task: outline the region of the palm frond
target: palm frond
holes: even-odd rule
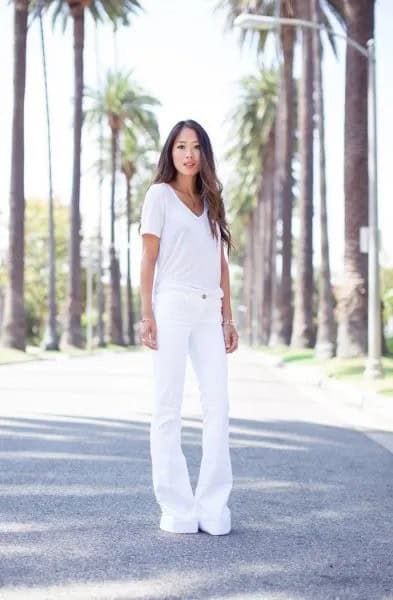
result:
[[[86,88],[86,96],[90,101],[87,111],[88,123],[94,124],[104,117],[108,119],[115,118],[122,131],[126,131],[135,141],[139,135],[143,135],[151,140],[153,145],[157,146],[159,142],[159,129],[154,109],[162,104],[158,99],[148,94],[134,81],[132,71],[122,72],[108,71],[101,89]]]
[[[138,0],[91,0],[86,9],[92,17],[95,22],[103,22],[110,21],[115,24],[127,25],[131,24],[129,18],[131,14],[139,14],[144,11]],[[67,0],[43,0],[45,9],[51,11],[52,23],[53,27],[59,20],[63,31],[72,17],[72,14]],[[34,3],[39,0],[33,0]]]
[[[224,158],[231,166],[231,170],[236,174],[231,185],[236,189],[236,193],[231,195],[234,199],[234,210],[238,215],[248,210],[254,205],[258,188],[261,182],[261,166],[266,149],[271,130],[275,123],[277,100],[277,73],[273,70],[264,68],[256,75],[243,77],[239,83],[239,96],[235,107],[229,113],[224,122],[230,124],[228,137],[229,141]]]

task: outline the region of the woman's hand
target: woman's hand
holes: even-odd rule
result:
[[[238,347],[238,339],[239,337],[235,327],[233,324],[223,324],[223,329],[226,351],[228,353],[235,351]]]
[[[152,349],[157,349],[157,328],[154,316],[147,319],[143,319],[141,322],[140,332],[141,336],[141,340],[142,344]]]

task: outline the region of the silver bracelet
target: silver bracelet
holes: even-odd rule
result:
[[[222,324],[225,325],[229,324],[231,325],[235,325],[235,321],[231,319],[223,319]]]
[[[144,322],[151,322],[152,320],[151,318],[145,317],[146,318],[142,318],[141,320],[142,324]]]

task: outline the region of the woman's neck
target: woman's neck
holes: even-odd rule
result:
[[[176,188],[180,191],[191,196],[196,195],[197,191],[196,187],[196,183],[197,177],[194,175],[189,176],[178,173],[174,181],[173,182]]]

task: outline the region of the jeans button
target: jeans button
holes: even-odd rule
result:
[[[206,298],[206,294],[202,294],[202,298],[205,299]]]

